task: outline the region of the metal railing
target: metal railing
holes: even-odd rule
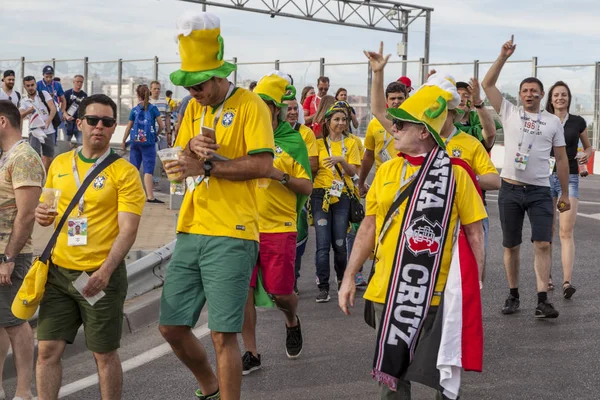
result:
[[[180,61],[160,61],[158,57],[145,59],[94,61],[87,58],[71,59],[28,60],[22,57],[18,59],[0,60],[0,71],[11,69],[17,74],[17,88],[22,88],[22,77],[28,75],[41,79],[43,66],[52,65],[64,88],[70,88],[74,74],[84,75],[84,88],[89,94],[104,93],[114,99],[118,106],[118,119],[120,124],[127,123],[130,109],[138,102],[134,91],[137,85],[155,80],[161,82],[163,90],[172,90],[175,98],[183,98],[187,93],[184,88],[172,85],[168,75],[179,68]],[[249,62],[242,61],[235,57],[229,61],[239,66],[230,78],[237,86],[246,87],[273,69],[281,69],[293,76],[299,94],[304,86],[316,86],[317,78],[323,75],[331,77],[331,94],[335,94],[336,89],[342,87],[348,90],[349,100],[355,109],[360,122],[359,133],[364,133],[371,117],[370,108],[370,92],[371,72],[367,61],[344,62],[326,61],[325,58],[301,60],[276,60]],[[518,97],[518,85],[525,77],[536,76],[548,87],[559,79],[569,84],[573,97],[571,112],[583,116],[590,126],[590,135],[594,149],[600,149],[600,62],[584,64],[540,65],[536,56],[525,60],[510,60],[504,68],[498,82],[498,88],[515,102]],[[467,81],[470,77],[482,78],[494,61],[436,62],[427,63],[421,60],[391,60],[387,69],[387,81],[397,79],[404,71],[413,81],[413,87],[423,82],[430,69],[443,70],[451,74],[458,80]]]

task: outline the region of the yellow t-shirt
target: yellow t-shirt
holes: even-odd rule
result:
[[[169,109],[169,111],[173,111],[177,105],[177,102],[171,98],[169,98],[168,97],[167,102]]]
[[[139,173],[134,166],[124,159],[119,159],[99,174],[85,191],[83,215],[88,218],[87,245],[81,246],[68,246],[68,222],[64,226],[59,235],[51,258],[54,264],[67,269],[82,271],[92,271],[101,267],[108,255],[119,232],[118,217],[118,212],[127,212],[141,216],[146,200],[146,196],[141,182]],[[72,168],[73,150],[56,157],[50,167],[46,184],[46,188],[54,188],[62,191],[54,224],[58,224],[68,205],[78,190]],[[87,172],[96,160],[85,159],[80,153],[76,158],[76,165],[80,181],[84,180]],[[77,217],[79,212],[77,205],[70,217]]]
[[[445,286],[452,257],[453,235],[459,217],[461,224],[467,225],[483,219],[487,216],[482,200],[468,173],[461,166],[452,166],[456,182],[456,193],[452,207],[450,223],[443,251],[441,266],[435,288],[435,292],[442,292]],[[366,215],[375,215],[377,238],[381,230],[384,218],[393,202],[400,185],[402,169],[404,162],[404,158],[397,158],[383,164],[377,173],[368,193],[366,201]],[[407,205],[407,200],[399,208],[399,213],[394,219],[378,248],[376,257],[378,258],[374,275],[370,281],[364,297],[369,300],[379,303],[385,303],[388,287],[404,213]],[[417,171],[419,167],[408,164],[405,179]],[[440,296],[433,296],[432,305],[439,305]]]
[[[394,149],[394,140],[393,136],[385,130],[377,118],[373,118],[368,125],[364,144],[366,149],[374,152],[376,172],[383,162],[381,158],[380,153],[384,147],[387,142],[386,148],[392,159],[398,158],[398,151]]]
[[[269,185],[265,188],[258,187],[257,191],[257,195],[259,211],[259,224],[261,233],[270,233],[297,232],[296,224],[297,220],[296,207],[296,203],[297,199],[296,194],[277,181],[273,180],[269,180]],[[276,145],[275,152],[274,167],[294,178],[305,179],[310,181],[310,177],[302,166],[287,153]]]
[[[256,196],[257,180],[233,181],[211,177],[208,187],[203,183],[192,192],[186,192],[181,206],[177,229],[178,232],[215,236],[220,236],[259,241],[258,205]],[[221,115],[215,126],[216,141],[220,146],[218,153],[232,160],[243,156],[266,152],[273,153],[274,139],[270,112],[265,102],[258,95],[238,87],[225,102]],[[193,99],[189,103],[175,145],[185,148],[190,140],[200,132],[200,122],[204,107]],[[219,108],[205,107],[208,109],[204,121],[205,126],[213,127],[215,113]]]
[[[302,124],[301,124],[297,131],[301,134],[302,138],[305,143],[307,147],[309,157],[318,157],[317,140],[313,131],[308,127]]]
[[[350,133],[348,136],[354,139],[357,144],[359,153],[359,156],[362,162],[363,155],[364,157],[365,148],[362,141],[359,137],[355,135]]]
[[[344,156],[344,159],[350,164],[360,167],[361,160],[359,154],[358,146],[353,138],[343,137],[344,139],[336,142],[332,141],[327,141],[333,156]],[[317,145],[319,152],[319,169],[314,180],[313,188],[330,189],[333,183],[334,175],[331,167],[325,167],[324,160],[330,156],[324,144],[324,138],[319,138],[317,141]],[[353,187],[351,177],[346,175],[342,167],[339,163],[338,166],[344,175],[347,185]],[[336,169],[335,176],[337,180],[341,179]],[[344,146],[344,151],[342,151],[342,141]],[[347,192],[346,186],[344,186],[344,192]]]
[[[498,173],[487,152],[479,140],[472,136],[464,132],[460,132],[449,140],[446,146],[447,152],[450,157],[459,158],[467,162],[477,176],[484,175],[490,173],[498,174]]]

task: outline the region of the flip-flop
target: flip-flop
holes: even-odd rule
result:
[[[563,284],[563,297],[566,299],[571,299],[571,298],[576,291],[576,288],[567,281],[566,280]]]

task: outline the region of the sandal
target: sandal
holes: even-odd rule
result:
[[[554,283],[550,281],[548,284],[548,291],[553,291],[555,288],[553,284]]]
[[[565,281],[563,284],[563,297],[566,299],[571,299],[571,298],[576,291],[576,288],[572,285],[571,285],[569,281]]]

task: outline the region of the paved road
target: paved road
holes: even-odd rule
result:
[[[491,242],[486,286],[483,295],[485,338],[485,358],[483,374],[468,373],[463,375],[463,399],[598,399],[600,391],[598,353],[600,338],[595,332],[600,328],[599,305],[597,297],[600,272],[597,267],[597,235],[600,213],[600,203],[597,196],[600,177],[592,177],[582,182],[581,197],[584,202],[579,211],[589,217],[579,217],[575,234],[577,249],[574,283],[579,290],[571,301],[562,300],[559,291],[549,296],[561,314],[557,320],[535,320],[533,316],[536,300],[536,295],[531,244],[525,242],[522,252],[521,295],[523,311],[512,316],[504,316],[499,312],[508,291],[502,261],[501,234],[494,194],[490,196]],[[362,300],[351,317],[346,317],[339,311],[336,294],[332,293],[332,301],[327,304],[316,304],[312,260],[314,249],[313,238],[304,259],[304,268],[300,283],[300,313],[304,327],[305,347],[301,357],[293,362],[286,358],[284,348],[284,321],[277,310],[259,312],[258,341],[263,360],[263,369],[243,378],[243,398],[247,400],[267,399],[306,400],[376,399],[377,388],[369,374],[371,368],[375,333],[362,322]],[[196,386],[191,375],[170,352],[155,359],[145,351],[164,344],[154,325],[145,330],[125,338],[121,354],[124,361],[140,354],[148,362],[125,373],[124,399],[192,399]],[[64,384],[75,382],[94,373],[95,367],[89,354],[83,354],[65,360]],[[98,386],[94,384],[63,398],[70,400],[99,399]],[[554,275],[558,283],[562,279],[558,248],[554,248]],[[431,398],[424,388],[415,386],[414,400]],[[214,364],[215,356],[208,337],[200,339],[208,348],[209,356]],[[14,379],[4,384],[12,394]],[[524,237],[529,235],[528,225]],[[76,385],[87,386],[79,381]]]

